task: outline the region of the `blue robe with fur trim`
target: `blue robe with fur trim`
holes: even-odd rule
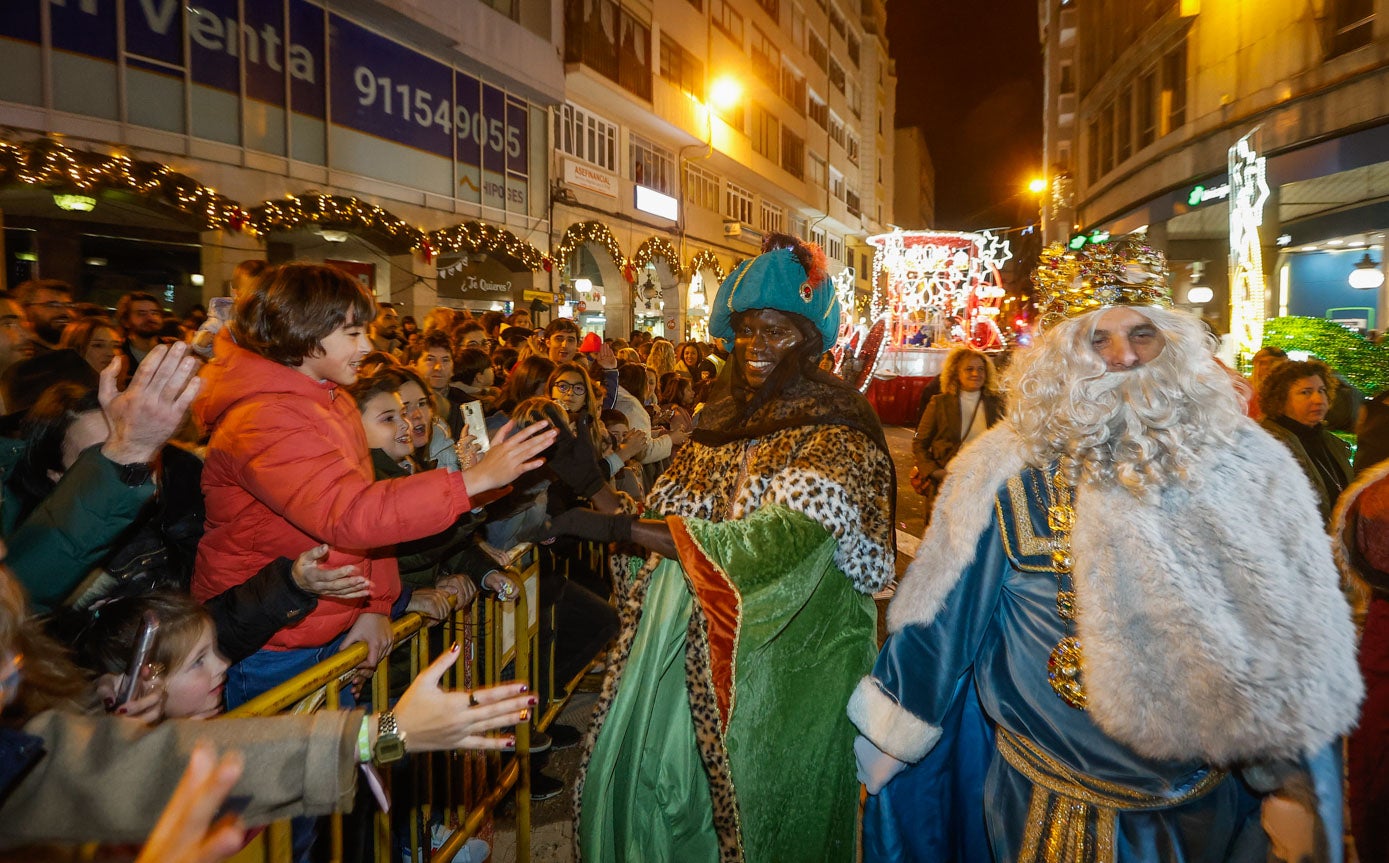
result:
[[[996,493],[993,517],[978,538],[973,558],[930,620],[898,627],[883,647],[871,677],[862,684],[850,712],[870,740],[902,761],[921,757],[867,802],[864,828],[864,860],[932,863],[1074,859],[1047,857],[1028,827],[1036,785],[997,752],[996,728],[1029,739],[1055,761],[1080,774],[1161,800],[1184,800],[1200,783],[1205,792],[1186,802],[1115,814],[1112,859],[1124,863],[1217,863],[1267,860],[1269,846],[1260,824],[1260,800],[1240,776],[1240,764],[1222,779],[1203,760],[1147,758],[1102,731],[1092,713],[1067,706],[1050,687],[1046,670],[1051,649],[1070,632],[1056,611],[1057,581],[1051,563],[1043,473],[1026,468]],[[1298,773],[1314,789],[1332,861],[1338,859],[1341,827],[1339,747],[1333,742],[1302,762],[1285,764],[1279,779]],[[863,687],[868,685],[922,725],[912,732],[927,754],[903,751],[903,742],[865,718]],[[1043,836],[1053,813],[1043,809]]]

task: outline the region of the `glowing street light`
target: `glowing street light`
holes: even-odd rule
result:
[[[1043,193],[1047,190],[1048,184],[1047,180],[1042,177],[1032,178],[1027,187],[1031,193],[1039,195]]]
[[[722,112],[726,112],[737,106],[742,96],[742,86],[736,78],[727,75],[717,78],[710,86],[710,101],[714,108]]]

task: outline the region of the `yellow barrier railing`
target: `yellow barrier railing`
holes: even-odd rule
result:
[[[410,680],[431,662],[431,631],[440,631],[439,649],[454,641],[464,647],[459,659],[440,683],[448,690],[473,689],[501,683],[501,671],[514,661],[515,677],[537,682],[539,605],[538,553],[526,543],[509,551],[509,565],[501,570],[521,587],[513,602],[503,603],[481,593],[468,609],[458,609],[436,629],[414,612],[394,621],[392,653],[379,661],[372,679],[371,702],[377,710],[391,701],[390,658],[408,650]],[[437,813],[454,827],[449,837],[430,859],[436,863],[448,863],[470,837],[475,835],[509,792],[516,790],[516,861],[526,863],[530,860],[530,723],[517,726],[515,753],[461,751],[413,755],[408,761],[409,795],[393,795],[393,811],[408,798],[410,860],[421,861],[421,848],[429,848],[428,826]],[[231,718],[340,709],[341,688],[367,656],[366,644],[356,644],[225,714]],[[275,822],[233,859],[237,863],[286,863],[292,859],[290,823]],[[390,814],[377,811],[372,821],[374,859],[379,863],[393,862]],[[340,812],[328,817],[331,860],[343,860],[343,820]],[[564,701],[560,697],[543,717],[536,717],[536,728],[546,727]],[[435,796],[442,784],[442,804]]]

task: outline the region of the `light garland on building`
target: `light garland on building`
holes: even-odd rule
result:
[[[520,239],[510,231],[500,227],[476,221],[471,221],[430,232],[427,237],[427,241],[435,254],[443,254],[463,252],[498,254],[507,256],[521,263],[533,271],[540,269],[547,260],[543,252],[532,244]]]
[[[317,194],[313,195],[289,196],[284,199],[267,202],[252,209],[248,228],[255,236],[262,237],[276,231],[294,231],[310,225],[316,225],[346,228],[356,233],[370,233],[389,240],[410,250],[429,250],[428,240],[424,232],[385,210],[354,197]]]
[[[632,264],[639,270],[643,269],[655,259],[664,259],[669,267],[673,278],[678,282],[683,276],[677,252],[672,244],[663,238],[654,236],[644,241],[638,248],[632,260]]]
[[[1266,286],[1259,229],[1262,224],[1264,206],[1270,194],[1267,182],[1265,159],[1256,152],[1252,141],[1258,129],[1242,137],[1229,151],[1228,166],[1231,187],[1230,200],[1230,263],[1231,333],[1236,340],[1237,357],[1242,360],[1257,350],[1263,342],[1263,330],[1266,313]]]
[[[589,243],[597,244],[605,249],[618,269],[623,271],[625,279],[628,271],[635,269],[626,257],[608,227],[600,221],[588,221],[570,226],[555,249],[553,256],[561,265],[564,270],[568,270],[573,253],[582,245]]]
[[[111,190],[131,192],[156,206],[168,207],[194,219],[202,230],[240,230],[249,217],[239,204],[191,178],[159,163],[134,160],[123,154],[102,155],[68,147],[51,138],[42,138],[26,143],[0,141],[0,186],[15,183],[61,191],[92,193]]]
[[[728,275],[720,263],[715,253],[710,250],[706,249],[698,252],[689,260],[688,270],[692,273],[702,270],[709,270],[714,273],[717,283],[721,284]]]

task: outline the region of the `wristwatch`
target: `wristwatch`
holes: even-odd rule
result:
[[[378,721],[378,733],[373,752],[373,761],[378,765],[384,765],[400,760],[405,754],[405,735],[399,731],[394,713],[387,711],[379,714]]]
[[[122,483],[132,488],[142,486],[152,478],[153,470],[150,464],[141,462],[129,464],[115,464],[118,476]]]

